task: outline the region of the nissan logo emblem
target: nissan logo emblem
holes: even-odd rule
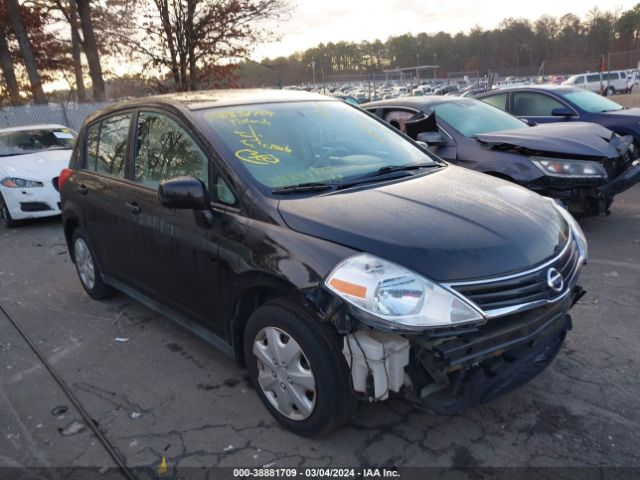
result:
[[[561,292],[564,286],[564,280],[561,273],[555,268],[550,268],[547,272],[547,284],[553,291],[557,292]]]

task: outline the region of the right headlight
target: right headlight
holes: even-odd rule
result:
[[[571,178],[602,178],[606,179],[608,175],[605,169],[600,163],[592,161],[559,159],[533,156],[529,159],[544,173],[551,176]]]
[[[44,183],[37,181],[29,180],[21,178],[7,177],[0,180],[0,184],[8,188],[29,188],[42,187]]]
[[[583,231],[577,221],[566,208],[565,208],[556,200],[549,198],[549,199],[557,210],[569,225],[577,244],[579,251],[585,263],[588,257],[588,245],[586,237]]]
[[[337,265],[324,281],[324,286],[364,314],[359,316],[361,320],[375,324],[381,324],[390,329],[408,328],[416,330],[422,328],[451,326],[463,323],[484,321],[483,315],[463,298],[456,295],[434,282],[395,263],[367,254],[358,254],[344,260]]]

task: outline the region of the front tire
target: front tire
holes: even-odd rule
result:
[[[104,283],[100,270],[95,260],[95,256],[89,245],[89,243],[82,228],[78,227],[73,233],[72,239],[73,257],[77,272],[83,287],[90,297],[97,300],[108,298],[114,295],[115,291],[112,287]]]
[[[2,195],[0,193],[0,222],[7,228],[12,228],[17,225],[17,221],[13,220],[10,213]]]
[[[349,420],[357,401],[351,392],[347,363],[341,352],[340,338],[331,325],[318,323],[306,313],[288,304],[274,302],[261,307],[252,314],[245,329],[244,338],[245,359],[251,381],[263,403],[280,424],[297,435],[312,437],[324,434],[339,427]]]

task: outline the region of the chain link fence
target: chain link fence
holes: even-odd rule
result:
[[[66,126],[76,131],[78,131],[86,117],[95,111],[104,107],[110,104],[110,102],[102,102],[100,103],[87,103],[79,104],[75,103],[40,105],[9,106],[0,108],[0,128],[12,127],[43,124],[58,124]]]

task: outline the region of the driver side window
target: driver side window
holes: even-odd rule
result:
[[[513,115],[517,116],[532,117],[541,116],[548,117],[552,116],[553,109],[558,108],[565,108],[565,105],[549,96],[543,94],[527,92],[514,92]]]
[[[139,112],[136,134],[136,144],[135,177],[136,181],[152,188],[156,188],[160,181],[180,176],[192,176],[208,184],[208,160],[206,156],[186,130],[164,114],[153,112]]]

